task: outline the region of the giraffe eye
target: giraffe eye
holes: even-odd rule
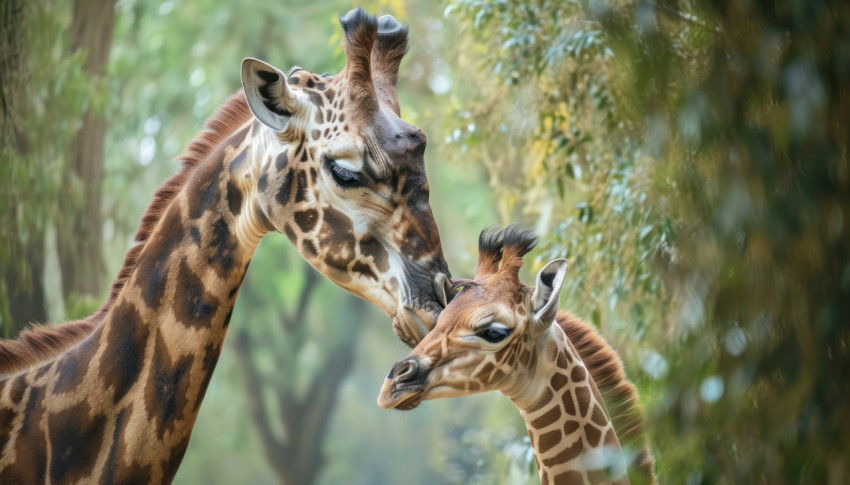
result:
[[[344,188],[357,187],[365,185],[365,178],[359,173],[341,166],[329,157],[325,156],[324,159],[324,165],[336,183]]]
[[[491,343],[497,343],[507,338],[510,333],[510,329],[499,327],[490,327],[477,333],[476,335],[481,338]]]

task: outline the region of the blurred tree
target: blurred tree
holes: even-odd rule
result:
[[[68,164],[65,170],[58,203],[63,207],[63,217],[57,219],[57,243],[62,276],[62,289],[65,300],[83,297],[96,300],[103,290],[102,280],[105,270],[102,251],[103,227],[101,212],[101,199],[103,174],[104,140],[106,128],[103,103],[89,102],[87,106],[82,122],[71,144]],[[115,21],[115,0],[75,0],[71,28],[71,52],[80,51],[85,57],[84,70],[101,91],[107,84],[104,78],[110,51]]]
[[[12,336],[30,320],[46,320],[46,313],[42,280],[43,256],[42,231],[37,231],[31,236],[35,244],[17,235],[29,233],[24,228],[12,190],[3,192],[3,224],[8,230],[8,239],[2,250],[3,274],[1,302],[4,337]],[[27,66],[26,26],[30,16],[29,3],[21,0],[4,2],[0,8],[0,36],[0,90],[2,114],[2,136],[3,158],[9,160],[9,164],[25,163],[28,142],[20,122],[25,117],[26,83],[28,77]],[[10,177],[4,184],[11,182]]]
[[[463,150],[481,148],[478,160],[490,171],[493,188],[502,196],[502,218],[533,220],[540,232],[552,232],[546,254],[564,254],[577,263],[569,301],[599,323],[635,368],[638,362],[664,477],[689,483],[845,483],[850,475],[848,383],[834,372],[847,366],[850,311],[850,227],[850,172],[846,161],[850,105],[846,90],[850,67],[847,36],[850,8],[835,2],[795,2],[780,4],[627,1],[541,2],[458,0],[445,11],[464,31],[459,56],[473,87],[469,92],[456,88],[459,109],[451,139]]]
[[[82,70],[83,56],[70,52],[68,36],[69,14],[65,5],[47,0],[24,2],[13,0],[2,4],[2,58],[3,126],[2,151],[4,163],[0,165],[0,192],[3,202],[0,229],[4,243],[0,255],[3,271],[0,286],[0,314],[3,336],[11,337],[30,322],[47,321],[44,290],[45,235],[55,216],[59,182],[68,154],[68,148],[85,105],[100,99],[90,83],[90,77]]]
[[[336,403],[340,385],[348,376],[354,362],[356,343],[365,315],[365,302],[350,295],[333,296],[344,301],[338,307],[341,316],[326,324],[335,327],[328,335],[334,336],[311,348],[310,341],[315,339],[316,327],[324,323],[308,317],[307,311],[321,277],[308,263],[302,261],[302,284],[293,310],[289,311],[284,307],[278,307],[279,325],[274,333],[252,338],[248,330],[253,322],[249,321],[236,332],[233,347],[236,352],[250,416],[260,438],[267,461],[283,484],[315,484],[326,461],[322,447]],[[271,372],[263,372],[251,355],[268,352],[274,362]],[[247,305],[268,304],[267,300],[260,301],[248,283],[244,297]],[[308,348],[316,354],[307,365],[299,354]],[[277,434],[273,422],[278,418],[283,431]],[[281,352],[280,348],[287,348],[289,352]]]

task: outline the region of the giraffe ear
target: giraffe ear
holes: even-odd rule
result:
[[[556,259],[546,264],[540,271],[537,276],[537,283],[532,298],[532,309],[534,316],[535,323],[543,329],[548,328],[555,319],[558,311],[560,294],[569,262],[565,259]]]
[[[298,112],[301,101],[289,87],[284,74],[274,66],[254,58],[246,58],[242,61],[241,74],[243,87],[249,107],[256,118],[265,125],[277,132],[283,131],[287,126],[293,114]]]

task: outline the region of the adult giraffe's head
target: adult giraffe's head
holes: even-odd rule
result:
[[[461,396],[498,389],[513,398],[519,390],[526,391],[535,378],[538,362],[537,355],[540,348],[548,345],[546,332],[552,326],[558,311],[559,296],[568,262],[563,259],[552,260],[538,274],[536,287],[532,288],[522,284],[518,275],[523,256],[535,246],[536,238],[530,233],[512,226],[503,231],[482,233],[479,239],[479,258],[475,278],[471,280],[455,280],[455,286],[461,289],[440,316],[437,325],[411,352],[408,357],[396,363],[388,375],[378,398],[378,405],[383,408],[413,409],[423,400]]]
[[[261,222],[287,236],[310,264],[341,287],[383,308],[393,319],[393,328],[402,340],[413,346],[434,326],[438,315],[446,303],[449,275],[436,225],[429,204],[429,188],[424,167],[425,135],[420,129],[402,120],[395,92],[399,64],[407,49],[407,30],[389,15],[377,19],[358,8],[339,19],[345,33],[344,46],[348,65],[337,75],[317,75],[296,67],[287,74],[264,62],[250,58],[243,60],[242,81],[248,103],[258,122],[251,128],[256,145],[256,188]],[[240,171],[238,162],[231,165]]]

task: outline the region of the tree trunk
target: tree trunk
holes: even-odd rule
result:
[[[296,373],[312,373],[313,378],[303,396],[297,396],[290,390],[276,389],[273,407],[269,407],[263,399],[264,389],[277,387],[263,376],[252,358],[252,349],[261,345],[275,346],[271,336],[261,342],[250,338],[245,330],[237,331],[233,341],[238,364],[242,377],[250,417],[259,435],[267,462],[283,485],[311,485],[317,482],[325,462],[322,446],[335,408],[338,391],[354,365],[356,341],[361,330],[367,304],[355,296],[345,296],[346,308],[341,311],[342,322],[332,322],[345,328],[348,335],[336,343],[326,346],[316,369],[303,369]],[[295,310],[282,312],[281,327],[286,340],[299,342],[293,346],[300,349],[312,336],[307,308],[319,281],[318,273],[304,261],[305,277]],[[280,416],[284,430],[283,437],[273,433],[271,414]],[[291,356],[277,364],[291,368],[297,365],[296,359]]]
[[[0,335],[7,338],[13,337],[30,322],[46,321],[46,312],[43,285],[44,239],[43,230],[23,224],[18,209],[20,202],[14,192],[13,179],[4,180],[3,206],[0,215],[5,242],[0,251],[0,291],[0,320],[2,324]],[[26,27],[30,12],[27,0],[5,0],[0,3],[0,111],[0,143],[4,166],[3,177],[10,176],[7,170],[17,163],[26,163],[28,148],[26,134],[20,125],[26,114],[26,105],[22,101],[27,99],[26,89],[28,76],[27,65]]]
[[[69,163],[66,169],[60,202],[67,215],[58,221],[58,248],[62,277],[63,296],[67,299],[73,296],[96,296],[102,291],[101,282],[105,269],[102,257],[102,221],[100,209],[103,173],[105,122],[103,114],[89,108],[84,117],[82,126],[71,144]],[[75,0],[71,36],[71,47],[74,52],[81,48],[86,51],[85,71],[93,76],[94,83],[105,83],[105,72],[112,40],[115,18],[115,0]]]

